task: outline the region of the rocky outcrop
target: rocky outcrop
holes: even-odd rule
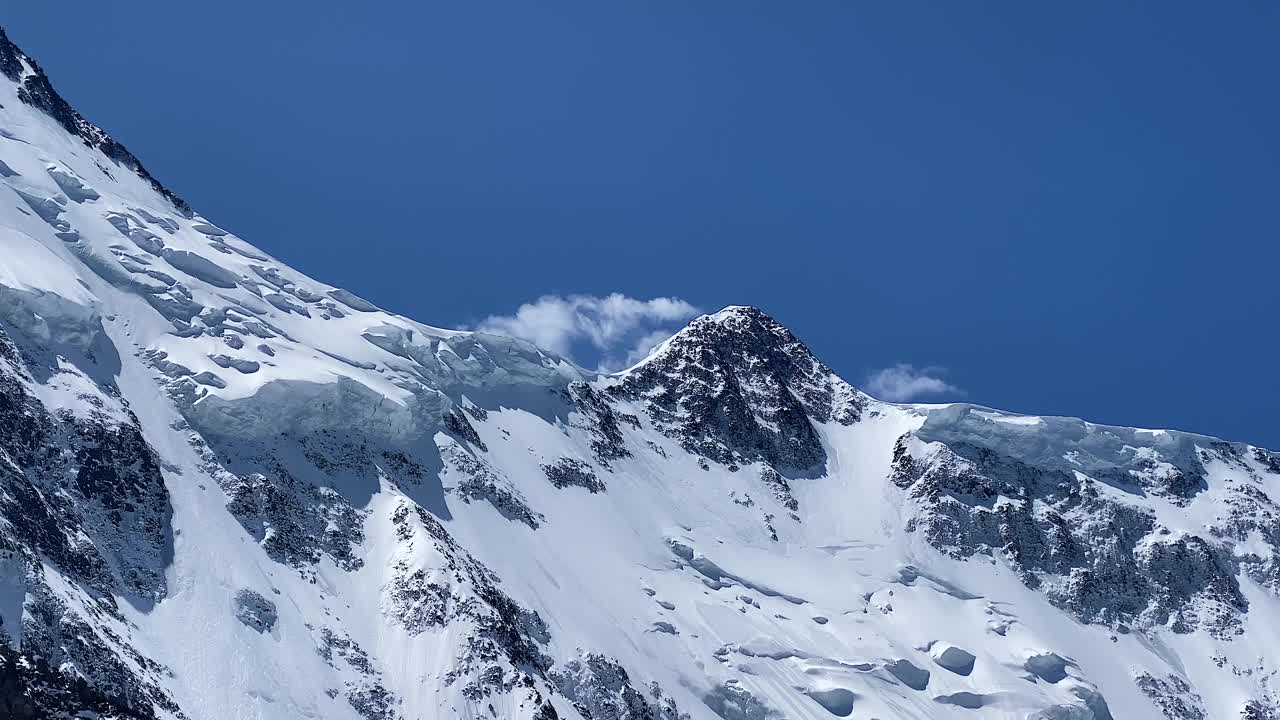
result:
[[[130,642],[130,629],[120,624],[119,596],[145,610],[168,595],[164,571],[172,555],[171,506],[158,458],[143,438],[137,419],[117,397],[114,386],[102,385],[33,344],[20,347],[0,329],[0,559],[10,584],[16,583],[23,603],[19,613],[0,619],[0,683],[17,689],[3,695],[13,716],[44,717],[53,710],[111,712],[120,717],[152,718],[157,708],[177,710],[162,686],[165,669],[139,654]],[[80,389],[78,399],[89,411],[51,410],[35,395],[37,385],[64,382]],[[45,573],[60,573],[59,585],[69,581],[75,590],[55,592]]]
[[[657,682],[649,683],[646,693],[636,688],[626,670],[615,659],[596,653],[589,653],[565,663],[552,672],[551,676],[559,690],[577,707],[584,717],[594,720],[688,720],[690,714],[681,712],[675,700],[665,695]]]
[[[47,409],[27,387],[49,373],[78,375],[94,387],[88,378],[33,349],[27,360],[8,336],[0,329],[0,456],[7,462],[0,462],[0,548],[20,552],[30,563],[46,560],[110,604],[114,591],[148,605],[166,596],[164,567],[171,552],[170,503],[157,458],[143,438],[136,418],[114,398],[114,388],[87,390],[82,395],[93,411],[85,415]]]
[[[10,80],[20,84],[19,97],[22,101],[45,112],[72,135],[80,139],[86,146],[97,149],[109,158],[138,175],[172,203],[176,209],[189,216],[192,210],[187,203],[155,179],[128,149],[97,126],[87,120],[56,92],[40,65],[20,50],[0,27],[0,72]]]
[[[355,679],[346,682],[343,694],[351,707],[365,720],[396,720],[401,717],[400,710],[401,701],[383,685],[381,671],[377,669],[368,654],[361,646],[340,630],[326,627],[320,630],[317,652],[326,663],[335,668],[343,666],[355,675]]]
[[[47,697],[51,702],[92,707],[103,704],[120,710],[126,717],[155,718],[161,710],[184,717],[164,687],[169,670],[138,652],[126,635],[130,630],[119,625],[102,606],[74,606],[53,591],[38,571],[33,571],[28,580],[28,593],[24,608],[19,655],[55,671],[30,673],[16,672],[17,679],[31,684],[22,688],[22,696],[33,698]]]
[[[1222,637],[1238,632],[1239,617],[1248,607],[1237,580],[1231,552],[1198,536],[1175,534],[1158,525],[1151,511],[1101,491],[1095,481],[1083,475],[1035,466],[990,448],[966,446],[958,454],[952,445],[923,443],[911,435],[900,437],[894,451],[892,482],[907,490],[917,509],[907,522],[908,530],[921,533],[939,550],[960,558],[981,554],[999,554],[1021,573],[1024,582],[1086,621],[1116,625],[1167,626],[1176,632],[1188,632],[1203,625]]]
[[[1208,717],[1203,706],[1201,698],[1184,679],[1172,674],[1162,678],[1146,673],[1141,673],[1135,677],[1135,681],[1142,692],[1149,698],[1168,720],[1204,720]]]
[[[259,633],[270,632],[278,619],[278,613],[275,603],[257,592],[246,588],[238,591],[234,597],[235,613],[237,619],[244,624]]]
[[[445,465],[445,481],[451,483],[445,490],[465,503],[476,501],[487,502],[506,518],[520,522],[535,530],[546,520],[542,514],[530,508],[522,494],[488,462],[472,454],[455,442],[447,441],[438,446]]]
[[[632,414],[618,412],[603,394],[587,382],[576,382],[569,385],[566,392],[570,400],[579,411],[578,416],[574,418],[575,424],[591,434],[591,448],[597,462],[604,468],[609,468],[612,461],[632,456],[627,447],[622,429],[623,423],[635,429],[639,427],[638,419]]]
[[[698,319],[668,341],[663,347],[607,391],[615,397],[624,397],[642,405],[654,425],[691,452],[732,467],[761,461],[784,473],[811,473],[822,469],[827,457],[813,424],[833,422],[847,425],[859,421],[866,403],[865,397],[838,378],[787,329],[756,308],[735,307]]]
[[[545,706],[544,715],[557,716],[544,697],[554,691],[547,674],[552,662],[542,648],[552,640],[542,617],[513,601],[500,587],[500,578],[461,547],[436,518],[419,507],[403,502],[395,507],[390,517],[399,545],[393,578],[383,589],[384,600],[398,611],[392,615],[412,634],[447,625],[464,629],[453,667],[444,682],[461,686],[464,698],[479,703],[495,694],[518,693],[535,707]],[[430,560],[422,564],[421,544],[431,547]]]
[[[356,509],[336,490],[299,479],[281,462],[272,456],[258,456],[265,472],[248,472],[242,475],[225,474],[223,488],[229,498],[227,507],[249,534],[261,543],[269,556],[279,562],[299,568],[316,563],[324,556],[328,556],[341,568],[353,571],[364,563],[353,547],[362,541],[364,513]]]
[[[156,714],[148,707],[131,708],[119,698],[110,696],[80,677],[65,673],[50,665],[44,657],[25,651],[16,650],[4,643],[0,643],[0,717],[16,720],[41,720],[52,717],[109,717],[124,720],[154,720]]]
[[[561,489],[572,486],[583,488],[593,494],[604,491],[605,486],[588,463],[574,458],[562,457],[553,463],[541,465],[543,472],[549,481],[557,488]]]

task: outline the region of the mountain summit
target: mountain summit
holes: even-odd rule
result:
[[[1006,413],[970,404],[919,406],[880,402],[843,382],[787,329],[757,308],[736,306],[695,320],[628,371],[600,376],[522,340],[424,325],[306,276],[200,215],[149,175],[135,156],[64,102],[37,64],[0,34],[0,512],[0,717],[189,718],[701,720],[990,718],[1028,720],[1278,718],[1276,653],[1280,611],[1280,454],[1199,435]]]
[[[824,464],[826,456],[814,424],[834,421],[845,426],[857,421],[866,400],[818,360],[789,330],[755,307],[735,306],[697,319],[654,351],[651,356],[626,372],[610,393],[643,403],[654,425],[681,441],[686,450],[730,466],[757,461],[788,470],[811,471]]]

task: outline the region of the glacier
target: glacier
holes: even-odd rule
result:
[[[1276,647],[1280,642],[1280,454],[1192,433],[1107,426],[1071,418],[1026,416],[971,404],[919,405],[881,402],[843,381],[788,330],[757,308],[736,305],[695,320],[630,369],[602,375],[522,340],[424,325],[300,273],[203,216],[149,174],[138,159],[59,96],[38,64],[0,32],[0,664],[0,717],[379,720],[453,718],[722,720],[983,718],[1027,720],[1280,718]]]

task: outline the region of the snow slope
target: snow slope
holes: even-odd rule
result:
[[[0,716],[156,718],[724,718],[1005,718],[1049,720],[1278,717],[1274,648],[1280,640],[1280,456],[1256,447],[1186,433],[1102,426],[1068,418],[1018,416],[972,405],[908,406],[878,402],[840,380],[792,334],[756,308],[732,307],[695,321],[627,372],[601,377],[520,340],[422,325],[303,275],[196,213],[149,175],[134,156],[58,98],[38,65],[0,36]]]

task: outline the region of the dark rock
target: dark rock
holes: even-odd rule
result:
[[[1280,475],[1280,453],[1276,453],[1262,448],[1253,448],[1253,453],[1255,460],[1266,468],[1267,471],[1274,474]]]
[[[1205,720],[1208,716],[1203,706],[1201,697],[1194,692],[1187,681],[1175,675],[1169,675],[1164,678],[1158,678],[1148,673],[1141,673],[1134,678],[1140,690],[1162,711],[1167,720]]]
[[[922,457],[913,457],[909,435],[895,444],[891,482],[907,490],[919,507],[906,524],[909,531],[920,532],[938,549],[959,558],[998,553],[1008,560],[1029,587],[1041,589],[1056,603],[1071,610],[1083,621],[1113,624],[1166,625],[1176,632],[1189,632],[1202,624],[1219,637],[1238,633],[1239,615],[1247,610],[1229,551],[1195,536],[1142,541],[1160,530],[1149,511],[1100,494],[1089,479],[1051,467],[1036,467],[992,449],[975,446],[930,445]]]
[[[22,628],[22,655],[36,660],[63,677],[62,682],[45,679],[42,686],[47,689],[70,688],[78,699],[105,698],[110,706],[121,709],[126,717],[155,718],[157,708],[182,716],[173,700],[160,686],[169,673],[167,669],[137,652],[131,644],[95,619],[87,619],[73,610],[36,577],[29,585]]]
[[[131,708],[119,698],[110,696],[94,687],[81,677],[63,673],[50,666],[45,658],[16,650],[0,641],[0,717],[15,720],[40,720],[53,717],[110,717],[122,720],[155,720],[154,711],[149,707]]]
[[[571,660],[551,673],[556,686],[575,706],[584,717],[594,720],[688,720],[689,714],[680,712],[674,699],[665,696],[657,683],[650,684],[648,695],[635,688],[626,670],[615,659],[591,652],[578,659]]]
[[[490,464],[468,452],[460,446],[452,443],[441,448],[441,455],[451,473],[456,473],[457,482],[450,492],[464,502],[481,501],[488,502],[506,518],[521,522],[536,530],[545,519],[543,515],[531,509],[517,489]]]
[[[784,472],[812,473],[824,467],[827,456],[812,424],[831,422],[850,424],[860,419],[866,400],[836,376],[784,327],[755,308],[735,307],[695,321],[669,341],[664,350],[608,388],[608,393],[642,403],[655,426],[692,452],[728,466],[761,461]]]
[[[471,424],[466,414],[459,408],[453,407],[444,416],[444,427],[457,438],[482,451],[487,451],[487,447],[480,438],[478,433]]]
[[[1241,712],[1240,720],[1280,720],[1280,707],[1273,703],[1266,702],[1261,700],[1251,700],[1246,705]]]
[[[575,418],[575,424],[591,433],[592,437],[591,447],[596,460],[605,468],[610,468],[609,461],[630,457],[632,453],[627,449],[620,423],[625,423],[635,428],[639,428],[639,420],[633,415],[616,412],[604,395],[585,382],[576,382],[569,385],[566,392],[580,413],[580,417]]]
[[[381,672],[375,668],[367,653],[345,634],[327,627],[322,629],[317,653],[331,666],[336,667],[337,660],[341,660],[358,675],[358,679],[346,683],[346,698],[351,707],[366,720],[397,720],[400,716],[398,709],[401,701],[381,684]]]
[[[748,690],[735,680],[730,680],[713,688],[702,697],[703,701],[712,711],[725,720],[770,720],[778,716],[777,712],[757,698]]]
[[[42,111],[59,123],[67,132],[78,138],[87,146],[99,150],[110,159],[136,173],[159,193],[173,203],[174,207],[189,218],[193,213],[188,204],[154,178],[128,149],[101,129],[87,120],[58,94],[37,62],[22,52],[0,28],[0,70],[9,80],[19,83],[18,97],[21,101]],[[23,60],[34,71],[23,77]]]
[[[403,626],[410,635],[417,635],[430,628],[442,626],[458,615],[450,584],[432,580],[422,568],[411,570],[402,562],[395,565],[395,574],[385,590],[390,602],[392,619]]]
[[[30,557],[41,556],[100,596],[109,599],[113,589],[144,604],[158,601],[167,594],[164,570],[170,552],[170,500],[155,454],[142,437],[136,418],[126,410],[122,419],[97,411],[84,418],[64,411],[53,415],[26,388],[24,382],[36,382],[21,354],[6,334],[0,330],[0,449],[12,462],[0,463],[0,517],[7,521],[11,544],[19,544]],[[102,388],[105,398],[115,393],[114,388]],[[102,403],[99,399],[87,394],[83,400]],[[49,358],[50,368],[58,368],[57,361]],[[86,537],[88,542],[72,541],[76,537]],[[0,534],[0,548],[6,539]]]
[[[545,464],[541,466],[544,473],[549,481],[558,489],[572,486],[585,488],[592,494],[604,491],[605,487],[589,464],[573,458],[563,457],[552,464]]]
[[[760,479],[771,491],[781,505],[794,513],[799,509],[798,503],[794,498],[788,481],[772,467],[766,466],[760,470]]]
[[[363,565],[363,560],[352,551],[363,539],[363,512],[357,510],[340,494],[334,490],[298,480],[284,465],[271,458],[263,458],[268,473],[255,472],[244,475],[223,476],[223,489],[231,499],[227,507],[249,534],[261,543],[269,556],[278,562],[298,568],[314,564],[327,554],[341,568],[354,571]]]
[[[236,618],[249,627],[260,633],[270,632],[277,620],[278,616],[275,603],[255,591],[248,589],[242,589],[235,594],[234,601]]]
[[[500,589],[497,576],[458,545],[437,519],[420,507],[403,502],[393,511],[392,520],[399,542],[412,543],[423,534],[444,558],[454,583],[469,590],[475,598],[455,602],[453,598],[462,593],[451,587],[446,598],[444,587],[432,588],[419,582],[426,579],[425,573],[416,580],[412,575],[392,589],[392,593],[406,592],[400,600],[401,607],[421,608],[416,618],[427,626],[437,622],[467,621],[474,624],[475,630],[468,638],[465,648],[446,680],[451,683],[465,678],[479,698],[496,687],[510,689],[509,678],[493,672],[499,657],[504,657],[511,666],[545,679],[551,661],[539,647],[552,639],[545,624],[539,615],[520,606]]]

